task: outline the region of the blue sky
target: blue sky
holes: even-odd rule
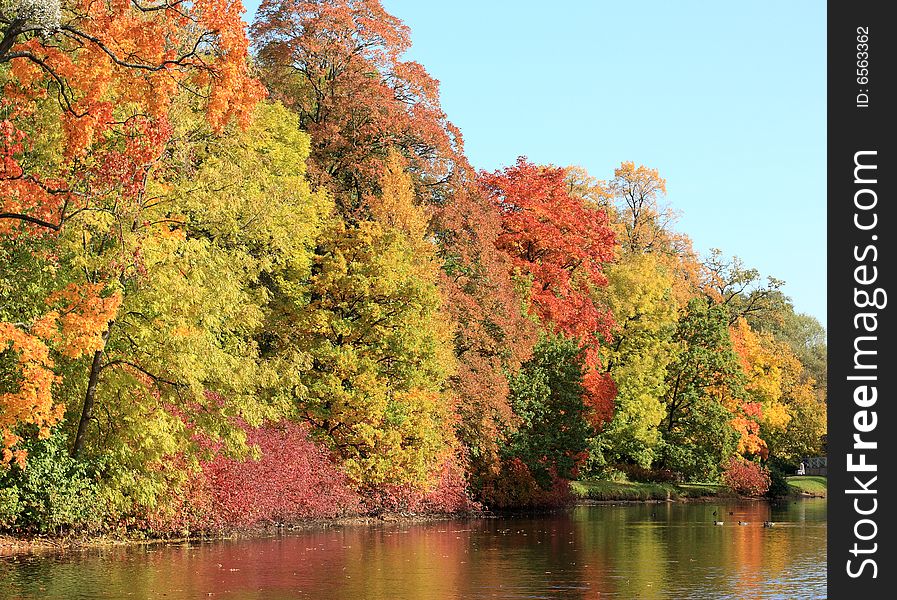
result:
[[[556,0],[552,2],[382,0],[386,9],[411,27],[413,46],[407,57],[423,64],[440,83],[443,109],[464,134],[467,154],[476,167],[490,170],[513,163],[520,154],[538,163],[579,164],[600,179],[610,178],[619,162],[629,160],[655,168],[667,179],[668,201],[683,214],[676,228],[690,236],[701,253],[717,247],[767,274],[783,279],[798,311],[813,315],[825,324],[826,90],[825,2],[809,1],[735,3],[684,1],[622,2]],[[247,0],[248,18],[254,13],[258,0]]]

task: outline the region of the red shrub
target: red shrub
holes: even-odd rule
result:
[[[178,501],[148,519],[148,526],[157,532],[212,531],[292,521],[308,518],[329,518],[357,512],[360,500],[345,476],[331,458],[328,452],[309,438],[307,426],[290,423],[247,429],[248,444],[259,446],[261,460],[248,459],[240,461],[220,455],[203,463],[201,472],[192,475],[182,490]]]
[[[734,457],[726,464],[723,475],[723,481],[733,491],[741,495],[756,496],[764,495],[769,489],[771,482],[769,471],[758,463]]]

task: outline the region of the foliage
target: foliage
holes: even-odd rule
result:
[[[824,327],[814,317],[803,314],[795,313],[792,306],[788,304],[779,318],[752,324],[755,329],[772,333],[775,338],[788,344],[792,351],[799,360],[806,373],[806,377],[813,380],[819,396],[824,398],[827,381],[827,360],[826,333]]]
[[[780,498],[790,495],[790,488],[784,471],[775,464],[771,462],[767,464],[770,481],[769,487],[765,494],[772,498]]]
[[[469,494],[466,472],[466,465],[459,453],[455,452],[448,455],[434,471],[434,480],[429,488],[408,484],[400,485],[384,485],[364,490],[363,507],[364,512],[377,513],[384,511],[432,514],[446,514],[466,512],[481,509],[480,504],[474,501]]]
[[[423,217],[411,202],[410,181],[397,156],[384,180],[384,195],[371,201],[373,218],[351,225],[337,218],[319,236],[310,279],[299,283],[303,302],[279,340],[282,351],[297,350],[312,358],[300,376],[302,389],[296,398],[298,413],[317,428],[333,449],[342,455],[351,478],[366,484],[426,482],[442,454],[451,444],[452,411],[450,397],[443,392],[453,364],[450,342],[451,328],[440,309],[441,298],[436,284],[438,272],[433,245],[424,238]]]
[[[585,391],[595,424],[599,424],[611,418],[616,390],[608,375],[599,371],[598,349],[600,342],[609,338],[614,316],[596,301],[594,295],[597,289],[608,284],[603,265],[613,258],[615,239],[605,210],[590,205],[567,192],[567,173],[565,169],[537,166],[520,157],[515,166],[489,174],[481,174],[482,183],[502,216],[502,230],[495,245],[508,256],[518,275],[528,281],[530,310],[548,330],[576,339],[586,351]]]
[[[539,167],[520,157],[516,165],[494,173],[482,175],[482,181],[502,215],[502,232],[496,241],[497,246],[510,256],[513,266],[531,280],[529,297],[533,313],[556,331],[592,343],[608,335],[612,322],[609,314],[590,297],[593,290],[608,283],[602,267],[613,258],[614,236],[608,225],[607,213],[603,210],[591,207],[578,198],[569,195],[566,190],[566,170],[557,168]]]
[[[679,350],[672,338],[676,331],[677,307],[672,294],[672,279],[655,255],[626,255],[607,269],[609,282],[605,292],[606,303],[613,313],[616,323],[611,342],[600,349],[601,361],[616,384],[617,391],[613,417],[593,440],[591,462],[595,465],[630,460],[644,467],[650,466],[656,457],[656,450],[660,442],[660,425],[666,415],[663,399],[667,392],[667,369]]]
[[[464,187],[454,193],[450,202],[437,207],[431,228],[435,228],[443,269],[439,282],[446,312],[455,324],[453,344],[457,368],[449,382],[457,403],[458,422],[455,433],[466,450],[471,470],[476,475],[497,472],[500,460],[497,452],[504,433],[513,429],[516,420],[508,398],[509,391],[507,373],[515,373],[530,355],[538,336],[538,325],[528,317],[521,285],[512,281],[510,260],[494,246],[500,231],[501,218],[493,206],[482,195]]]
[[[650,255],[671,275],[672,293],[678,304],[683,306],[700,291],[704,273],[690,240],[686,235],[675,232],[673,227],[678,219],[678,213],[665,203],[666,183],[657,170],[625,160],[614,171],[614,177],[608,182],[601,182],[596,185],[601,192],[597,194],[600,205],[607,205],[612,216],[611,225],[620,241],[620,254],[622,259]]]
[[[116,170],[115,138],[142,136],[149,131],[140,125],[151,122],[157,131],[165,132],[169,105],[182,87],[204,98],[207,120],[217,130],[235,118],[245,124],[262,90],[248,74],[248,43],[240,15],[242,3],[230,0],[197,0],[191,3],[161,2],[148,9],[135,3],[73,0],[55,3],[28,2],[3,8],[4,17],[0,22],[0,65],[9,64],[0,72],[3,95],[0,141],[0,233],[21,224],[58,231],[72,215],[89,208],[96,201],[91,174],[111,173]],[[48,144],[61,155],[48,160],[31,144]],[[41,128],[49,113],[53,115],[59,136],[49,135]],[[28,11],[29,6],[50,11]]]
[[[289,523],[305,518],[329,518],[355,513],[360,499],[352,490],[347,479],[326,450],[312,440],[307,425],[281,423],[255,428],[245,427],[248,443],[258,451],[258,458],[237,459],[217,451],[213,457],[201,463],[201,469],[194,471],[170,503],[161,507],[149,517],[145,525],[153,531],[180,534],[187,532],[210,532],[266,525]]]
[[[0,323],[0,393],[0,464],[5,464],[14,459],[20,468],[24,466],[27,452],[24,448],[14,449],[22,439],[14,431],[18,426],[31,424],[39,426],[42,438],[49,434],[49,428],[61,419],[63,406],[54,403],[51,391],[56,379],[47,345],[40,339],[20,330],[8,323]]]
[[[536,509],[552,509],[570,505],[574,499],[568,480],[557,476],[553,469],[547,469],[542,482],[538,481],[528,466],[518,457],[503,462],[498,474],[490,474],[484,479],[480,495],[489,508],[504,510],[525,508]]]
[[[586,456],[588,437],[592,429],[587,419],[588,410],[584,400],[583,376],[585,355],[576,342],[558,335],[543,336],[535,348],[532,358],[524,364],[519,372],[510,378],[511,404],[519,421],[517,428],[507,433],[500,447],[501,461],[499,470],[481,474],[477,481],[480,496],[487,505],[494,508],[531,507],[553,507],[567,505],[571,499],[568,480],[577,476],[579,468]]]
[[[824,438],[826,430],[827,410],[826,403],[809,394],[802,394],[792,399],[788,407],[791,418],[786,428],[781,431],[771,431],[764,434],[770,449],[770,454],[794,462],[799,462],[802,458],[816,456],[824,454]]]
[[[765,283],[761,279],[759,270],[747,267],[739,257],[726,258],[719,249],[712,249],[709,256],[703,262],[704,279],[702,285],[704,294],[711,300],[727,308],[730,323],[735,323],[739,317],[751,320],[768,317],[782,310],[787,300],[780,290],[784,282],[773,277],[767,277]]]
[[[611,195],[618,200],[617,207],[616,221],[619,225],[619,235],[624,251],[629,254],[648,253],[656,250],[669,243],[668,228],[676,218],[673,212],[660,204],[661,199],[666,193],[666,180],[660,177],[658,171],[641,165],[637,167],[633,162],[623,162],[614,172],[614,178],[608,186]]]
[[[179,143],[170,145],[165,163],[149,174],[142,221],[129,228],[128,237],[119,236],[120,223],[85,226],[96,243],[83,259],[98,264],[119,264],[122,253],[131,258],[116,279],[124,297],[116,320],[107,330],[105,347],[89,369],[94,386],[88,385],[73,453],[106,455],[110,461],[108,475],[118,493],[117,503],[153,506],[158,496],[181,479],[183,474],[158,468],[168,456],[183,452],[192,463],[197,449],[191,438],[196,431],[224,441],[231,451],[243,450],[244,433],[232,425],[236,416],[255,424],[283,413],[284,407],[267,401],[279,378],[270,364],[260,361],[256,337],[262,329],[270,295],[261,282],[272,281],[280,271],[308,272],[312,243],[328,203],[311,192],[303,176],[308,139],[294,129],[283,107],[261,106],[250,129],[233,128],[227,137],[216,137],[189,107],[175,120]],[[76,251],[78,230],[72,225],[59,240]]]
[[[298,114],[300,126],[311,134],[310,179],[331,191],[341,214],[351,225],[370,218],[369,200],[383,197],[382,179],[397,151],[411,179],[415,202],[432,207],[427,228],[435,241],[443,270],[438,281],[446,312],[457,325],[452,340],[457,363],[449,383],[458,406],[457,434],[466,449],[472,468],[480,473],[496,468],[499,433],[515,421],[508,403],[506,371],[516,371],[536,341],[536,329],[523,313],[506,258],[493,246],[499,231],[500,217],[477,186],[476,177],[463,152],[460,134],[446,119],[439,103],[438,84],[418,63],[401,60],[410,43],[409,29],[399,20],[386,12],[378,0],[324,0],[300,2],[267,0],[261,4],[252,28],[263,80],[270,91]]]
[[[23,446],[30,456],[26,467],[15,465],[5,470],[0,470],[0,527],[42,533],[76,529],[95,529],[101,524],[104,514],[100,491],[95,480],[95,472],[87,463],[73,459],[68,455],[65,435],[55,430],[52,435],[44,439],[29,441]]]
[[[769,471],[764,467],[756,462],[733,457],[726,463],[723,473],[723,482],[736,493],[748,496],[762,496],[770,489],[771,481]]]
[[[711,304],[700,298],[695,298],[689,304],[685,313],[680,318],[674,339],[680,348],[676,358],[668,367],[665,402],[667,413],[663,425],[663,444],[661,465],[683,473],[686,477],[711,481],[715,479],[723,462],[735,453],[740,436],[732,424],[733,412],[723,404],[725,399],[742,397],[742,373],[730,341],[725,308],[718,304]]]
[[[61,415],[61,407],[75,387],[48,374],[67,370],[71,360],[92,355],[82,425],[89,419],[109,326],[121,302],[120,278],[139,265],[132,242],[135,230],[146,224],[143,218],[146,179],[171,136],[170,107],[183,89],[204,100],[201,107],[211,128],[218,132],[233,120],[245,125],[262,88],[248,75],[248,43],[240,16],[242,4],[228,0],[160,3],[150,8],[127,2],[14,2],[4,4],[0,28],[0,84],[4,89],[0,108],[0,233],[38,248],[34,240],[47,240],[36,259],[56,274],[54,285],[43,286],[45,297],[0,326],[0,347],[16,354],[19,364],[12,389],[3,391],[3,404],[10,406],[1,425],[3,459],[26,460],[14,430],[17,423],[37,423],[42,437]],[[14,406],[33,401],[35,413],[28,418]],[[79,452],[84,439],[81,425],[73,446]]]
[[[365,197],[377,193],[389,154],[394,148],[411,161],[411,168],[421,185],[447,177],[460,142],[457,130],[448,123],[439,104],[438,84],[419,63],[400,60],[401,55],[410,47],[410,30],[398,19],[386,12],[378,0],[264,0],[258,9],[252,32],[266,83],[276,97],[281,98],[298,113],[301,127],[311,135],[313,142],[310,162],[312,180],[331,189],[345,215],[362,208]]]
[[[512,406],[520,421],[518,428],[509,436],[502,453],[508,459],[519,459],[527,468],[537,483],[547,490],[553,477],[567,479],[574,477],[585,455],[590,428],[586,418],[586,406],[583,400],[583,354],[575,342],[559,336],[549,336],[542,339],[534,350],[534,355],[510,381]]]
[[[716,250],[700,261],[687,236],[672,230],[677,215],[665,202],[666,182],[656,169],[623,161],[604,182],[577,167],[538,166],[524,159],[493,173],[475,173],[464,153],[461,136],[441,109],[437,82],[418,64],[404,59],[411,31],[376,0],[264,0],[253,25],[253,80],[241,4],[235,0],[132,2],[4,0],[0,4],[0,451],[0,525],[37,532],[122,525],[171,534],[260,526],[296,519],[388,510],[450,512],[476,508],[470,489],[491,507],[560,506],[572,500],[569,482],[587,463],[596,474],[646,479],[718,481],[721,468],[741,469],[743,457],[762,457],[773,465],[820,453],[825,429],[825,331],[814,319],[795,313],[780,284]],[[663,485],[663,495],[687,495],[684,486]],[[262,101],[264,85],[276,101]]]

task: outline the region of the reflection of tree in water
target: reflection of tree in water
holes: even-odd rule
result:
[[[278,538],[120,548],[60,555],[1,558],[0,597],[68,599],[85,590],[102,590],[109,596],[186,598],[223,597],[231,599],[422,600],[539,597],[568,600],[613,598],[665,599],[825,597],[825,500],[807,500],[773,505],[760,501],[725,505],[705,502],[584,506],[569,512],[537,516],[445,521],[422,524],[389,523],[372,526],[352,526],[291,534]],[[773,520],[778,526],[764,529],[762,523]],[[713,526],[715,519],[724,520],[724,526]]]

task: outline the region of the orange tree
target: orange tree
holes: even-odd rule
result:
[[[602,341],[609,339],[614,320],[610,311],[596,300],[596,290],[608,284],[603,267],[614,258],[615,236],[610,228],[606,211],[587,203],[580,197],[571,195],[567,188],[567,170],[560,168],[537,166],[522,158],[513,166],[481,177],[482,183],[502,217],[501,231],[495,245],[508,256],[518,277],[527,281],[530,312],[548,329],[578,341],[585,352],[584,384],[594,424],[604,422],[612,416],[615,388],[609,376],[599,371],[598,347]]]
[[[95,387],[96,366],[120,301],[119,277],[129,268],[137,268],[137,255],[124,252],[104,264],[62,256],[55,239],[76,217],[79,225],[115,220],[121,233],[140,223],[144,184],[151,167],[161,158],[172,131],[167,117],[174,98],[186,89],[202,102],[210,126],[217,131],[234,119],[246,124],[252,107],[263,90],[249,75],[241,2],[226,0],[165,1],[11,0],[0,6],[0,228],[4,258],[39,275],[22,294],[15,294],[0,315],[0,447],[4,460],[25,460],[16,431],[20,424],[34,424],[43,437],[63,413],[51,395],[58,378],[54,357],[92,356],[82,425],[89,416],[91,390]],[[88,226],[82,236],[85,252],[92,250]]]

